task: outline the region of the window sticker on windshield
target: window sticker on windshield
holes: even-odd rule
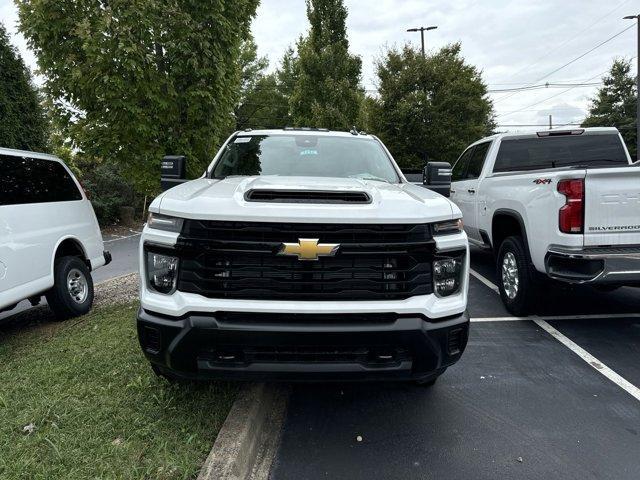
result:
[[[301,151],[300,152],[300,156],[314,155],[318,155],[318,151],[314,149],[306,149]]]
[[[251,141],[252,137],[248,136],[244,137],[236,137],[236,140],[235,138],[234,143],[248,143]]]

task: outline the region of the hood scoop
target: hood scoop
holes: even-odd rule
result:
[[[320,190],[295,190],[273,189],[253,189],[246,192],[245,196],[245,200],[249,202],[293,203],[330,204],[370,204],[372,200],[369,194],[365,192],[350,191]]]

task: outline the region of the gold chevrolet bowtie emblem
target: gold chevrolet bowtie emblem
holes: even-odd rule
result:
[[[305,239],[301,238],[297,243],[283,243],[278,255],[293,255],[297,256],[299,260],[317,260],[321,256],[332,256],[336,254],[340,245],[338,244],[319,244],[319,239]]]

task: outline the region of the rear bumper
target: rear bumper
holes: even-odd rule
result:
[[[590,247],[578,249],[556,246],[551,246],[545,258],[546,272],[551,278],[577,284],[613,285],[640,285],[640,245],[630,245],[632,246],[608,247]]]
[[[459,359],[467,344],[469,319],[466,313],[433,322],[420,316],[372,315],[370,321],[341,315],[234,314],[230,315],[193,313],[175,319],[140,309],[137,316],[138,333],[141,346],[149,361],[165,371],[182,378],[193,379],[277,380],[290,381],[423,380],[436,376]]]

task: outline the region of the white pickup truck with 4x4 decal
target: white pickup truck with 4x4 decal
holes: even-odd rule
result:
[[[576,284],[589,284],[607,290],[627,285],[640,287],[640,167],[633,163],[616,128],[588,128],[563,131],[550,131],[528,134],[499,134],[481,140],[468,147],[454,165],[452,172],[451,198],[463,212],[464,227],[471,243],[493,249],[496,254],[497,275],[501,296],[509,311],[517,315],[526,315],[540,298],[538,286],[549,279]]]

